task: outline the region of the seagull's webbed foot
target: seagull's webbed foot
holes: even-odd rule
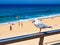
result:
[[[40,33],[42,32],[38,32],[38,35],[42,34]]]

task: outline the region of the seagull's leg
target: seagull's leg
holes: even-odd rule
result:
[[[40,29],[40,34],[41,32],[41,27]]]
[[[41,27],[40,30],[38,34],[42,33],[41,32]]]

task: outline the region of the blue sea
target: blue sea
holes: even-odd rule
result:
[[[60,14],[60,5],[50,5],[44,4],[46,5],[42,4],[0,4],[0,23],[10,22],[15,21],[28,19],[40,17],[51,16],[55,15]],[[18,15],[18,19],[16,18]]]

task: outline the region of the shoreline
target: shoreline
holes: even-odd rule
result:
[[[52,15],[40,17],[32,18],[28,19],[24,19],[15,21],[6,22],[2,23],[0,23],[0,25],[3,25],[11,23],[23,22],[24,22],[36,19],[45,19],[49,18],[56,17],[60,16],[60,14],[54,14]]]

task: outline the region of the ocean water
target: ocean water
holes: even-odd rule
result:
[[[22,20],[34,18],[40,17],[51,16],[55,15],[60,14],[60,5],[48,5],[34,4],[0,4],[0,23],[2,23],[14,21]],[[18,18],[17,19],[17,17],[18,17]]]

